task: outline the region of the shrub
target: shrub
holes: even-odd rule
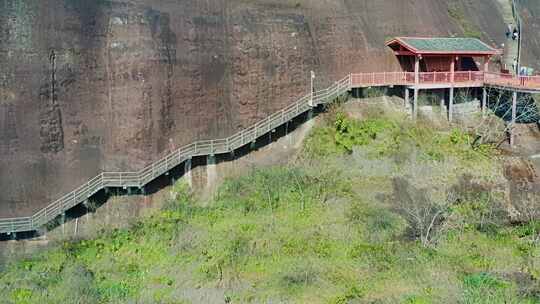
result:
[[[463,282],[465,289],[465,299],[464,303],[508,303],[512,300],[507,293],[510,284],[488,273],[483,272],[468,275],[464,277]]]

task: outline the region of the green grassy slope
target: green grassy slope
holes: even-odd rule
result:
[[[13,303],[148,303],[497,303],[540,303],[540,246],[534,240],[540,222],[524,222],[519,225],[509,225],[504,205],[502,168],[496,152],[489,146],[470,147],[471,137],[459,130],[443,131],[426,124],[413,125],[399,114],[368,108],[368,119],[356,120],[338,110],[330,111],[305,142],[303,157],[285,167],[260,168],[245,176],[226,181],[209,202],[197,202],[182,183],[175,186],[176,198],[168,202],[166,209],[126,230],[105,232],[96,239],[65,243],[32,259],[14,262],[0,275],[0,302]]]

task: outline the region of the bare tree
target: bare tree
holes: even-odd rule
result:
[[[499,145],[507,140],[509,134],[515,126],[512,123],[512,93],[492,88],[487,88],[488,103],[486,112],[481,115],[479,120],[473,129],[475,137],[474,145],[478,145],[490,143]],[[515,120],[518,123],[531,123],[536,122],[540,119],[537,104],[534,99],[530,94],[523,94],[519,93],[517,96],[517,108]],[[462,97],[466,99],[471,97]]]
[[[417,189],[411,185],[405,178],[396,178],[393,180],[394,196],[394,203],[398,213],[400,213],[407,222],[409,227],[409,233],[411,237],[419,239],[424,247],[428,247],[434,244],[439,236],[445,220],[448,216],[450,212],[450,206],[456,202],[457,196],[452,192],[448,192],[447,197],[441,200],[435,199],[428,194],[429,192],[424,189]]]

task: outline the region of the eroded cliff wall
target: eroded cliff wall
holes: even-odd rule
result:
[[[521,61],[522,65],[534,68],[538,73],[540,70],[540,1],[536,0],[519,0],[519,11],[522,18],[523,24],[522,47]]]
[[[396,63],[384,46],[385,40],[397,35],[460,35],[470,26],[479,30],[487,42],[500,45],[503,41],[505,26],[496,2],[492,0],[295,0],[204,0],[0,0],[0,187],[0,217],[29,214],[103,170],[136,170],[175,148],[194,140],[226,136],[283,107],[308,91],[308,70],[317,71],[317,86],[323,86],[351,72],[390,70],[396,68]]]

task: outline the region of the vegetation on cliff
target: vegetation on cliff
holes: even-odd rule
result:
[[[173,188],[175,195],[165,209],[125,230],[106,231],[96,239],[66,242],[37,257],[12,263],[0,276],[0,302],[21,303],[283,303],[540,303],[540,249],[538,237],[540,222],[531,217],[510,224],[505,197],[505,182],[499,157],[490,145],[470,145],[474,141],[462,130],[440,130],[426,123],[412,124],[400,114],[375,108],[359,111],[346,111],[338,106],[326,113],[306,141],[302,155],[287,167],[258,168],[244,176],[227,180],[209,201],[200,203],[181,182]]]

